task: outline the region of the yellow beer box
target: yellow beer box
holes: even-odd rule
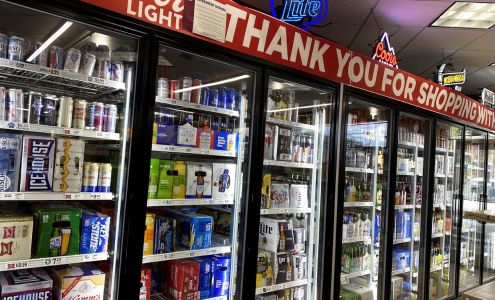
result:
[[[83,170],[84,160],[84,152],[85,144],[82,140],[63,138],[57,138],[56,141],[55,164],[53,191],[60,192],[80,192],[81,190]]]
[[[61,266],[52,268],[52,277],[54,281],[54,300],[88,299],[104,299],[105,273],[92,264],[79,264],[81,265]]]
[[[25,259],[29,259],[31,254],[31,250],[33,227],[33,217],[29,214],[18,212],[0,212],[0,261],[8,261]]]

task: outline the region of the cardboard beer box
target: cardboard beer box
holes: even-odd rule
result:
[[[214,255],[212,258],[214,263],[213,276],[213,283],[210,290],[209,297],[211,298],[215,297],[226,296],[229,294],[230,274],[231,259],[230,256]]]
[[[293,228],[292,223],[290,220],[260,217],[259,240],[259,248],[265,250],[276,253],[290,251],[294,250]]]
[[[51,274],[54,281],[54,300],[60,300],[87,299],[104,299],[105,273],[103,272],[93,264],[77,264],[75,265],[53,267]]]
[[[9,192],[18,191],[18,181],[20,168],[21,146],[22,141],[20,135],[12,134],[5,134],[1,133],[0,136],[0,192]]]
[[[82,214],[81,229],[80,254],[97,253],[103,253],[108,251],[108,244],[109,238],[110,224],[111,218],[108,216],[95,211],[88,210],[84,210]]]
[[[186,171],[186,198],[212,198],[212,165],[208,163],[187,162]]]
[[[81,208],[74,207],[63,204],[42,205],[38,204],[32,206],[32,210],[34,218],[34,224],[35,240],[32,255],[34,258],[49,257],[65,255],[72,255],[79,254],[80,234],[80,225],[82,212]]]
[[[155,234],[154,247],[154,254],[160,254],[174,252],[176,248],[176,220],[168,217],[156,215],[155,218],[155,229],[154,236]]]
[[[141,271],[141,285],[140,289],[139,300],[151,300],[151,269],[147,267],[143,267]]]
[[[153,255],[154,251],[154,234],[155,218],[155,214],[151,213],[147,213],[146,215],[145,224],[145,231],[143,249],[143,256],[148,255]]]
[[[205,299],[210,297],[210,291],[213,285],[213,279],[215,267],[215,262],[210,255],[205,257],[195,259],[199,264],[199,281],[198,285],[199,299]]]
[[[292,132],[290,129],[284,128],[279,128],[278,137],[277,152],[277,156],[278,160],[283,161],[291,161],[292,159],[292,147],[291,149],[292,143],[291,144],[292,136]]]
[[[56,141],[55,162],[55,166],[53,187],[53,191],[58,192],[77,192],[81,191],[84,159],[85,142],[81,140],[64,138],[57,138]]]
[[[278,182],[278,183],[273,182],[271,188],[271,208],[290,208],[289,193],[289,184],[283,183]]]
[[[157,194],[156,198],[161,199],[171,199],[173,195],[174,179],[179,177],[178,171],[174,170],[175,161],[171,160],[159,160],[159,173],[157,190]]]
[[[275,279],[274,277],[277,271],[275,261],[276,257],[276,253],[260,249],[259,248],[257,258],[257,265],[256,284],[256,288],[262,288],[260,287],[270,286],[275,284]]]
[[[236,179],[235,181],[236,168],[236,164],[218,163],[213,163],[213,172],[212,179],[213,183],[212,188],[212,198],[217,199],[234,199],[235,193],[235,187]]]
[[[33,217],[29,214],[17,212],[0,212],[0,261],[9,261],[25,259],[29,259],[31,254],[31,249],[33,229]]]
[[[264,145],[264,159],[271,160],[276,160],[277,155],[277,151],[278,135],[279,128],[277,125],[271,124],[266,124],[265,128]]]
[[[267,173],[263,175],[262,187],[261,196],[261,203],[260,208],[264,209],[268,209],[271,208],[271,189],[272,191],[271,174]]]
[[[278,253],[276,259],[277,268],[276,279],[276,284],[279,284],[287,282],[293,281],[293,272],[290,270],[293,270],[293,266],[292,264],[293,262],[292,253],[288,252],[284,253]]]
[[[53,283],[53,281],[47,273],[42,269],[27,269],[25,270],[19,270],[3,272],[0,273],[0,300],[15,300],[32,299],[47,300],[51,299]]]
[[[352,283],[341,286],[343,287],[342,288],[342,289],[349,292],[359,295],[359,299],[364,300],[373,300],[374,298],[372,289],[359,285]]]
[[[205,249],[211,247],[211,242],[213,227],[213,217],[189,211],[172,211],[168,211],[169,216],[175,219],[177,223],[177,243],[182,247],[188,250],[192,250]]]
[[[24,136],[23,141],[20,184],[20,191],[51,191],[53,186],[54,159],[55,145],[55,138],[36,136]]]
[[[165,288],[165,292],[169,300],[199,300],[199,274],[200,266],[198,262],[193,260],[179,260],[177,261],[172,261],[167,264],[167,270],[164,284]]]
[[[151,158],[150,164],[149,183],[148,190],[148,194],[147,198],[150,199],[157,199],[158,184],[160,172],[160,160],[155,158]]]

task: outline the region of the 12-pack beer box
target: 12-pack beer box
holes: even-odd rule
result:
[[[53,191],[60,192],[81,192],[84,159],[84,154],[85,142],[81,140],[65,138],[56,138],[55,167],[53,185]]]
[[[23,138],[21,167],[20,184],[20,191],[31,191],[36,192],[51,191],[53,184],[54,161],[55,145],[55,138],[36,136],[24,136]]]
[[[33,217],[29,214],[18,212],[0,212],[0,261],[8,261],[25,259],[29,259],[31,254],[31,249],[33,229]]]
[[[0,272],[0,300],[29,300],[33,299],[46,300],[51,300],[53,281],[47,273],[42,269],[27,269],[25,270],[19,270],[4,272]]]
[[[109,238],[110,224],[111,218],[108,216],[95,211],[85,209],[82,214],[81,225],[81,231],[80,254],[97,253],[102,253],[108,251],[108,244]]]
[[[78,264],[80,265],[60,266],[52,268],[52,275],[54,282],[54,300],[60,300],[87,299],[104,299],[105,273],[103,272],[93,264]]]
[[[0,134],[0,192],[12,192],[18,190],[18,182],[20,167],[20,157],[22,140],[21,139],[21,135],[11,134]]]
[[[199,277],[200,265],[197,261],[191,260],[181,260],[177,261],[171,261],[167,263],[166,270],[166,277],[164,283],[165,294],[168,296],[169,300],[199,300]]]

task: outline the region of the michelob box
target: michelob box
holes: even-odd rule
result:
[[[111,218],[101,213],[89,210],[84,210],[82,214],[81,224],[81,233],[80,250],[80,254],[97,253],[102,253],[108,251],[108,244]]]
[[[146,255],[153,255],[154,251],[154,232],[155,218],[155,214],[151,213],[147,213],[146,215],[145,224],[145,231],[143,249],[143,256]]]
[[[59,300],[88,299],[104,299],[105,273],[103,272],[93,264],[78,264],[80,265],[60,266],[52,268],[52,275],[54,282],[54,299]]]
[[[82,140],[63,138],[57,138],[56,141],[55,164],[54,178],[53,191],[60,192],[77,192],[81,191],[82,180],[84,159],[84,152],[85,144]]]
[[[20,182],[20,191],[51,191],[52,189],[54,166],[55,138],[35,136],[23,136],[23,143]]]
[[[21,136],[14,134],[0,134],[0,192],[10,192],[17,191],[18,187],[19,169],[21,153]]]
[[[211,247],[211,242],[213,227],[213,217],[193,212],[185,211],[175,211],[168,211],[169,215],[177,221],[177,241],[180,246],[185,248],[188,250],[194,250],[203,249]]]
[[[8,261],[25,259],[29,259],[31,254],[31,250],[33,227],[33,217],[28,214],[16,212],[0,212],[0,261]]]
[[[188,162],[186,169],[186,198],[211,198],[212,192],[212,165],[207,163]]]
[[[64,255],[72,255],[79,254],[80,234],[80,225],[82,212],[80,208],[70,206],[62,204],[54,204],[48,205],[33,205],[32,209],[34,218],[34,224],[35,240],[32,255],[35,258],[59,256]]]
[[[212,179],[213,183],[212,190],[212,198],[217,199],[234,199],[235,187],[235,178],[236,164],[213,163],[213,172]]]
[[[51,299],[53,281],[47,273],[42,269],[27,269],[25,270],[19,270],[3,272],[0,273],[0,300],[34,299],[47,300]]]

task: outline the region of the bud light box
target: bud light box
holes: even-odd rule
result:
[[[52,275],[54,282],[54,291],[55,299],[60,300],[87,299],[104,299],[105,273],[92,264],[79,264],[81,265],[62,266],[54,267],[52,270]]]
[[[21,136],[13,134],[0,134],[0,192],[12,192],[18,190],[18,183],[21,147]]]
[[[85,142],[81,140],[62,138],[56,138],[55,167],[53,189],[56,192],[81,192],[83,170]]]
[[[0,272],[0,300],[34,299],[43,300],[51,300],[53,281],[47,273],[42,269],[27,269],[25,270],[20,270],[4,272]]]
[[[212,188],[212,199],[217,199],[234,200],[235,190],[235,178],[236,164],[213,163],[213,168],[212,179],[213,183]]]
[[[231,257],[227,256],[216,255],[212,257],[214,262],[213,279],[213,284],[211,287],[209,297],[217,297],[224,296],[228,295],[229,291],[230,277],[230,267]]]
[[[110,223],[111,218],[107,216],[94,211],[84,210],[82,215],[82,219],[80,248],[80,254],[99,253],[108,252],[108,246]]]
[[[52,191],[52,185],[54,166],[55,139],[47,137],[31,136],[24,136],[23,140],[22,161],[21,166],[20,189],[22,191]]]
[[[185,248],[188,250],[194,250],[203,249],[211,247],[211,242],[213,223],[213,219],[211,216],[203,215],[198,213],[186,211],[169,211],[170,216],[177,220],[177,241],[180,246]]]
[[[36,239],[34,243],[32,254],[33,258],[49,257],[65,255],[72,255],[79,254],[80,230],[80,225],[82,210],[78,208],[62,204],[45,205],[34,205],[32,209],[34,217],[34,226],[36,234]]]
[[[29,259],[31,254],[31,250],[33,227],[33,217],[29,214],[14,212],[0,212],[0,261],[9,261],[25,259]]]

